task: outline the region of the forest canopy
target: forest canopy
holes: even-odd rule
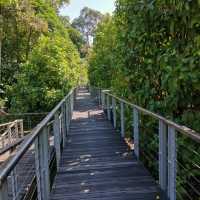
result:
[[[114,16],[106,16],[103,21],[99,24],[95,35],[93,48],[89,60],[89,68],[90,84],[103,88],[109,88],[119,95],[127,98],[131,101],[139,105],[182,123],[196,130],[200,130],[200,126],[198,120],[200,116],[200,72],[199,68],[200,56],[200,1],[196,0],[192,1],[179,1],[175,3],[166,1],[159,1],[117,0]]]
[[[69,0],[50,1],[36,0],[32,1],[28,0],[15,0],[11,1],[5,1],[1,2],[1,20],[2,24],[0,37],[1,59],[0,77],[1,83],[0,89],[3,91],[0,95],[0,105],[5,105],[9,111],[16,112],[31,112],[48,111],[73,87],[79,83],[80,74],[85,75],[85,79],[82,77],[81,81],[86,79],[86,67],[84,63],[80,58],[80,49],[83,42],[82,36],[78,31],[73,28],[67,18],[59,16],[58,9],[64,4],[68,4]]]

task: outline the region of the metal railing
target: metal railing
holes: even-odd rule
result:
[[[38,200],[47,200],[49,197],[50,189],[50,185],[52,185],[52,177],[51,173],[55,175],[55,171],[51,171],[52,160],[56,160],[56,168],[59,168],[60,159],[63,147],[65,146],[65,142],[69,127],[72,116],[75,95],[76,93],[76,89],[72,89],[68,94],[37,126],[33,129],[28,139],[24,142],[22,146],[6,166],[0,173],[0,200],[6,200],[11,199],[16,200],[21,199],[27,196],[30,191],[35,191]],[[29,188],[34,185],[35,184],[34,188]],[[53,155],[55,151],[55,156]]]
[[[182,126],[159,115],[141,107],[137,105],[131,103],[123,99],[111,94],[109,90],[104,90],[93,87],[89,88],[93,97],[94,96],[102,107],[105,112],[107,116],[108,120],[112,121],[114,128],[117,128],[118,122],[122,139],[124,138],[126,133],[125,130],[126,125],[125,122],[125,107],[132,113],[132,129],[132,136],[134,143],[134,152],[139,161],[141,160],[140,156],[141,148],[141,123],[142,115],[148,116],[155,120],[157,125],[158,143],[157,156],[158,154],[158,180],[157,180],[161,190],[161,199],[170,199],[168,200],[184,199],[199,200],[200,196],[200,150],[199,146],[200,140],[200,134],[189,128]],[[178,151],[182,150],[182,148],[185,148],[186,154],[190,149],[190,156],[193,156],[187,158],[187,163],[183,158],[183,150],[178,155]],[[179,171],[182,171],[179,166],[184,167],[185,173],[188,173],[188,177],[186,177],[183,181]],[[180,145],[189,140],[187,148]],[[142,148],[148,148],[148,143],[147,146]],[[187,186],[186,190],[183,185]],[[188,166],[186,168],[182,165]],[[190,161],[193,159],[195,162]],[[185,161],[182,164],[181,161]],[[191,189],[188,189],[189,185]],[[188,167],[189,163],[191,165]],[[194,155],[196,159],[194,159]]]
[[[0,117],[0,123],[5,123],[13,121],[17,119],[22,119],[23,121],[23,127],[25,134],[25,135],[33,129],[48,113],[49,112],[42,112],[38,113],[8,113],[5,115]]]
[[[8,123],[0,124],[0,149],[4,148],[9,145],[10,145],[15,142],[19,139],[23,137],[24,135],[23,124],[23,120],[17,120]]]

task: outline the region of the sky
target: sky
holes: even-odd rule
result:
[[[60,14],[65,16],[69,16],[70,18],[70,20],[72,20],[80,15],[80,10],[85,7],[87,6],[88,7],[99,11],[104,14],[104,13],[108,13],[112,14],[112,13],[114,10],[114,4],[115,0],[70,0],[70,5],[66,7],[64,7],[60,10]]]

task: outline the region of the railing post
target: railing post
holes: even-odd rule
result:
[[[133,126],[134,134],[133,132],[134,136],[133,134],[134,142],[134,151],[137,158],[139,159],[139,114],[137,109],[135,108],[133,108]]]
[[[159,120],[159,184],[162,191],[162,199],[164,199],[166,195],[167,191],[167,125],[161,120]]]
[[[116,127],[116,101],[114,97],[112,97],[112,104],[113,118],[113,125],[115,129]]]
[[[65,147],[66,137],[66,119],[65,108],[65,104],[63,103],[61,107],[62,117],[62,131],[63,145],[62,143],[63,147]]]
[[[12,193],[13,199],[16,199],[17,198],[17,194],[18,186],[17,179],[16,168],[14,168],[11,173],[11,181]]]
[[[16,121],[15,124],[15,137],[18,138],[19,138],[19,134],[18,125],[18,121]]]
[[[74,106],[74,92],[73,90],[70,96],[71,98],[71,117],[72,119],[72,114]]]
[[[68,129],[70,125],[71,116],[70,118],[71,114],[70,111],[71,113],[70,102],[70,97],[68,97]]]
[[[47,126],[47,133],[48,137],[47,135],[48,138],[51,137],[51,127],[49,126]],[[48,158],[49,161],[51,159],[51,155],[49,151]],[[48,149],[50,149],[50,143],[48,143]]]
[[[125,135],[125,126],[124,111],[124,103],[122,102],[120,102],[120,114],[121,118],[120,116],[121,124],[121,137],[123,137],[124,139]]]
[[[108,93],[106,97],[107,103],[107,116],[108,120],[111,120],[110,107],[109,97]]]
[[[49,155],[48,142],[48,136],[47,127],[44,127],[40,134],[38,136],[35,141],[35,156],[36,168],[37,186],[37,192],[38,194],[37,199],[40,200],[45,200],[49,198],[50,189],[49,178],[49,164],[48,159]]]
[[[101,105],[101,89],[99,89],[98,92],[98,94],[99,106]]]
[[[23,122],[23,120],[21,120],[20,123],[20,136],[23,137],[24,135]]]
[[[2,184],[1,182],[0,191],[0,200],[8,200],[8,189],[7,180],[5,180]]]
[[[69,110],[68,103],[68,99],[66,99],[65,104],[66,114],[65,112],[66,118],[66,131],[68,134],[69,128]]]
[[[105,107],[105,94],[106,93],[102,92],[101,93],[102,98],[101,96],[102,101],[101,104],[102,104],[102,108],[104,111]]]
[[[73,92],[73,101],[75,104],[76,99],[77,89],[76,87]],[[73,107],[74,109],[74,104]]]
[[[69,102],[70,106],[69,104],[70,110],[70,121],[72,117],[72,115],[73,103],[72,99],[72,95],[70,95],[69,98]]]
[[[12,141],[12,134],[11,130],[12,132],[10,125],[8,128],[8,141],[10,145]]]
[[[62,133],[62,111],[59,116],[59,132],[60,144],[61,144],[63,138],[61,137],[63,136]]]
[[[60,128],[59,115],[57,111],[56,114],[54,116],[53,130],[54,134],[54,143],[56,151],[57,168],[58,170],[59,166],[61,154],[60,143]]]
[[[168,198],[171,200],[176,200],[176,167],[176,132],[174,127],[168,126]]]
[[[27,116],[28,125],[28,129],[31,130],[31,123],[30,116]]]

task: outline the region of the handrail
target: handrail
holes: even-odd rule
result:
[[[185,126],[181,125],[178,124],[160,115],[146,109],[134,104],[129,102],[126,100],[116,96],[112,94],[106,90],[102,90],[102,92],[103,92],[111,97],[112,97],[132,107],[132,108],[136,108],[139,111],[143,112],[143,113],[153,117],[159,120],[161,120],[165,123],[173,127],[178,131],[184,134],[192,139],[196,140],[195,141],[200,143],[200,133],[196,132],[196,131],[189,128]]]
[[[28,115],[29,116],[30,115],[32,116],[37,115],[35,116],[40,115],[46,115],[49,113],[47,112],[34,113],[30,112],[31,113],[7,113],[6,117],[7,116],[20,116],[24,115],[24,116]]]
[[[2,124],[0,124],[0,141],[1,149],[4,148],[12,143],[16,140],[24,136],[23,124],[23,120],[21,119],[17,119],[19,120],[14,120],[14,121]]]
[[[20,119],[19,120],[15,120],[11,122],[3,123],[5,124],[0,124],[0,127],[11,125],[17,122],[22,122],[24,120]]]
[[[67,95],[66,95],[64,99],[62,99],[52,111],[31,131],[31,134],[29,138],[25,141],[23,145],[18,151],[15,155],[10,161],[7,165],[0,173],[0,188],[2,187],[4,182],[8,176],[10,174],[22,157],[34,142],[35,140],[39,135],[43,129],[55,115],[56,113],[62,106],[65,102],[73,93],[75,89],[74,87]]]

